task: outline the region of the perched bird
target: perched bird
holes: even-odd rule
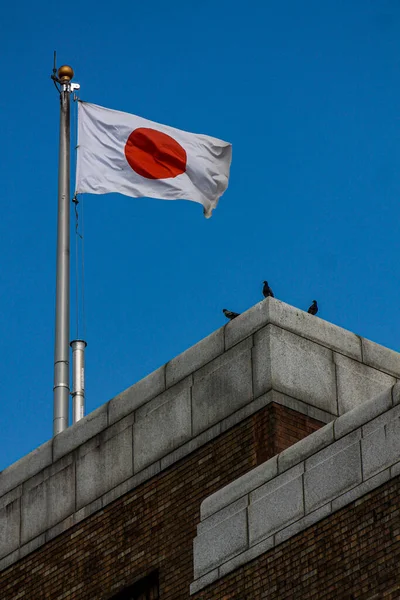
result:
[[[262,292],[265,298],[270,297],[274,297],[274,295],[272,290],[269,286],[267,281],[263,281],[264,284]]]
[[[241,314],[236,312],[230,311],[224,308],[223,311],[224,315],[229,319],[232,320]]]
[[[316,315],[318,311],[318,307],[317,302],[318,301],[314,300],[312,301],[312,305],[309,307],[307,312],[313,315]]]

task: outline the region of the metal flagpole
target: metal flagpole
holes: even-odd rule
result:
[[[61,85],[60,96],[60,126],[59,149],[58,202],[57,257],[56,262],[56,308],[55,331],[54,372],[53,403],[54,408],[53,419],[53,435],[56,435],[68,427],[70,389],[69,384],[69,346],[70,324],[70,106],[71,80],[73,76],[73,69],[68,66],[59,67],[57,81]]]

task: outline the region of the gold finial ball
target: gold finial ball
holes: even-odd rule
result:
[[[74,74],[73,68],[67,65],[62,65],[58,70],[58,76],[59,80],[63,83],[68,83],[73,78]]]

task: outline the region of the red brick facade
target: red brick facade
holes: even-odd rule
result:
[[[155,569],[159,569],[160,596],[161,600],[181,600],[189,598],[189,587],[193,579],[193,543],[199,518],[199,507],[203,499],[230,482],[320,427],[321,423],[279,405],[271,404],[153,478],[40,548],[0,574],[0,600],[28,599],[33,600],[107,600],[126,586],[131,584]]]
[[[125,588],[155,570],[159,571],[159,597],[163,600],[189,600],[189,586],[193,579],[192,545],[199,519],[199,506],[204,498],[288,446],[319,428],[321,424],[298,413],[277,405],[270,405],[136,489],[43,546],[0,574],[0,600],[108,600]],[[314,600],[322,599],[356,600],[400,599],[400,478],[398,477],[265,554],[197,593],[192,600]]]

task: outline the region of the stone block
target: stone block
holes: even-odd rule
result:
[[[321,422],[325,423],[329,423],[335,419],[335,415],[326,411],[317,408],[310,405],[308,405],[307,414],[309,417]]]
[[[219,578],[218,568],[211,571],[207,573],[207,574],[193,582],[190,586],[190,595],[194,595],[200,590],[209,585],[215,581]]]
[[[330,503],[308,514],[299,520],[280,531],[275,535],[275,545],[277,545],[296,535],[302,531],[325,518],[330,515],[332,511]]]
[[[298,478],[291,480],[257,501],[251,503],[248,509],[249,517],[249,538],[251,546],[270,536],[294,521],[300,519],[304,513],[303,487],[301,474]]]
[[[22,558],[33,552],[41,546],[46,543],[46,536],[43,532],[43,534],[39,535],[20,547],[19,554],[19,558]]]
[[[11,501],[0,509],[0,559],[15,551],[20,547],[20,520],[21,516],[20,503],[20,498],[17,498]]]
[[[270,302],[270,323],[274,324],[295,334],[318,343],[327,348],[338,351],[361,361],[361,344],[360,339],[357,335],[334,324],[326,321],[294,307],[279,301],[274,301]]]
[[[358,429],[341,438],[334,443],[327,446],[305,460],[305,470],[308,471],[315,467],[317,465],[329,459],[334,455],[344,450],[348,447],[358,442],[361,438],[361,430]]]
[[[371,477],[380,471],[392,465],[400,460],[400,418],[398,417],[383,427],[375,430],[361,441],[362,447],[363,474],[365,479]]]
[[[331,350],[273,325],[269,325],[258,332],[254,335],[253,362],[254,397],[257,397],[272,388],[332,414],[337,414],[335,369]]]
[[[114,423],[155,397],[165,391],[165,366],[162,366],[135,384],[114,397],[108,404],[108,414],[109,424]]]
[[[281,453],[278,458],[278,467],[279,473],[281,473],[304,460],[317,452],[334,441],[333,423],[329,423],[320,429],[314,432],[288,448]]]
[[[206,531],[213,528],[221,522],[229,518],[236,513],[241,511],[248,506],[248,495],[243,496],[238,500],[221,509],[221,510],[215,513],[208,518],[200,522],[197,527],[197,536],[202,535]]]
[[[264,554],[274,547],[274,536],[272,536],[264,540],[245,551],[221,565],[219,569],[220,577],[223,577],[227,574],[239,567],[247,563]]]
[[[75,515],[71,513],[71,515],[46,531],[45,536],[45,541],[47,542],[57,537],[75,525]]]
[[[186,388],[174,397],[165,402],[134,424],[134,472],[136,473],[175,449],[189,440],[191,436],[191,407],[190,388]]]
[[[200,577],[231,558],[247,549],[247,514],[246,509],[236,513],[194,539],[194,574],[195,578]]]
[[[399,474],[400,476],[400,461],[390,467],[390,477],[393,478],[398,476]]]
[[[284,394],[275,390],[271,390],[268,394],[270,397],[272,402],[279,404],[285,407],[305,415],[308,415],[309,406],[306,403],[292,397]]]
[[[192,394],[193,422],[193,434],[196,435],[248,404],[252,399],[251,339],[250,343],[244,342],[236,346],[195,373]]]
[[[128,427],[106,441],[101,434],[82,447],[78,449],[78,456],[76,464],[76,480],[77,510],[90,503],[128,478],[133,475],[133,457],[132,428]]]
[[[269,392],[272,388],[272,360],[271,339],[275,329],[268,325],[256,333],[253,338],[254,342],[254,346],[252,350],[253,389],[254,398],[257,398],[262,395]]]
[[[392,409],[385,412],[381,414],[373,420],[369,421],[362,426],[362,436],[365,437],[369,436],[372,432],[383,427],[394,420],[400,417],[400,405],[395,405]]]
[[[211,361],[204,366],[193,373],[193,383],[195,384],[207,377],[225,365],[230,363],[240,356],[250,351],[253,346],[252,338],[248,338],[242,342]]]
[[[334,357],[337,373],[338,402],[339,406],[339,414],[341,415],[374,398],[393,386],[395,382],[394,378],[388,375],[342,355],[335,353]]]
[[[347,492],[332,500],[332,511],[338,510],[370,492],[389,480],[390,476],[390,470],[386,469],[385,471],[381,471],[378,475],[374,476]]]
[[[190,388],[193,386],[193,375],[190,375],[162,393],[138,408],[134,414],[136,423],[148,416],[152,412],[156,410],[164,404],[171,402],[179,395],[184,392],[191,394]]]
[[[63,520],[74,512],[75,508],[75,463],[73,462],[67,466],[49,477],[45,482],[46,492],[46,499],[47,511],[46,528],[50,528]],[[24,517],[24,511],[22,514],[22,524]]]
[[[22,485],[19,486],[15,488],[14,488],[9,492],[0,497],[0,510],[4,508],[8,505],[12,503],[16,500],[20,498],[22,494]]]
[[[0,496],[6,493],[26,480],[33,476],[46,467],[52,464],[52,453],[53,439],[52,439],[42,445],[7,468],[0,472]]]
[[[333,499],[359,484],[362,480],[360,444],[357,442],[334,454],[329,458],[304,473],[305,502],[306,512],[310,512],[329,502]],[[330,447],[332,449],[334,445]]]
[[[375,343],[365,338],[361,338],[363,355],[363,362],[368,365],[376,369],[393,375],[396,377],[400,377],[400,353]]]
[[[173,385],[212,360],[224,352],[224,328],[220,328],[181,354],[171,360],[166,366],[166,384],[167,388]]]
[[[225,348],[228,349],[239,343],[241,341],[250,336],[255,332],[270,322],[270,309],[271,303],[278,302],[271,298],[267,298],[249,309],[238,317],[226,324],[225,329]]]
[[[128,428],[132,428],[132,426],[136,419],[136,415],[135,412],[132,412],[127,415],[113,424],[108,426],[106,429],[101,432],[99,438],[94,438],[95,446],[97,446],[97,439],[100,439],[101,443],[106,442],[112,438],[118,435],[124,431]],[[89,443],[85,445],[89,448]],[[83,449],[83,446],[80,447]]]
[[[204,499],[200,507],[200,513],[202,521],[208,517],[239,499],[277,476],[277,458],[276,456],[233,481],[213,494]]]
[[[6,569],[20,559],[20,549],[18,548],[17,550],[9,554],[0,560],[0,572]]]
[[[295,466],[281,474],[268,481],[259,487],[250,492],[250,504],[251,504],[269,495],[287,484],[292,480],[300,478],[304,471],[304,463],[300,463]]]
[[[85,442],[96,435],[107,427],[107,404],[104,404],[73,425],[64,430],[55,437],[53,443],[53,460],[56,461],[61,457],[72,451]]]
[[[86,505],[74,513],[73,517],[74,525],[84,520],[88,517],[95,513],[100,511],[103,507],[103,502],[101,497]]]
[[[392,392],[392,402],[393,406],[400,404],[400,383],[398,380],[394,386],[393,385]]]
[[[334,423],[335,438],[338,439],[340,438],[368,422],[390,409],[392,404],[392,391],[390,387],[387,390],[380,394],[375,398],[364,403],[340,416]]]
[[[23,494],[21,501],[21,543],[24,544],[43,533],[73,513],[75,509],[75,464],[71,462],[60,470],[53,469],[53,473],[49,472],[47,477],[40,478],[38,476],[24,485]]]

